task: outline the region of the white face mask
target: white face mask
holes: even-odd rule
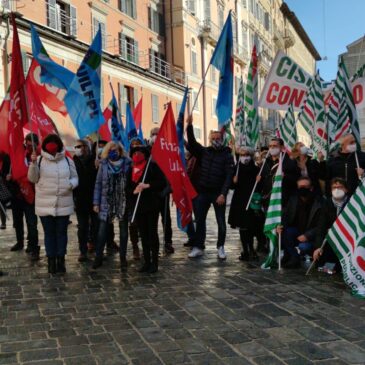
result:
[[[82,152],[81,148],[77,148],[76,150],[75,148],[75,155],[79,157],[82,156]]]
[[[243,164],[248,164],[251,160],[251,156],[240,156],[239,161]]]
[[[150,145],[153,145],[155,143],[157,136],[158,135],[153,135],[150,139]]]
[[[344,198],[345,194],[345,192],[343,190],[336,188],[332,190],[332,194],[333,198],[337,199],[339,200]]]
[[[307,155],[309,150],[306,146],[302,146],[301,148],[300,146],[300,154],[303,155]]]
[[[278,156],[280,153],[280,149],[276,147],[273,147],[269,149],[270,155],[273,156]]]
[[[356,143],[352,144],[347,145],[346,149],[348,153],[352,153],[356,151],[357,149]]]
[[[98,149],[98,155],[101,155],[103,151],[103,149],[104,148],[100,147]]]

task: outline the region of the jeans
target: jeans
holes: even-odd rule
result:
[[[44,216],[40,217],[41,221],[44,231],[44,238],[46,253],[47,257],[64,257],[66,253],[67,249],[68,238],[67,233],[69,218],[69,216],[56,216],[58,217],[50,216]]]
[[[33,250],[39,250],[38,240],[37,217],[35,213],[35,208],[34,204],[29,204],[23,200],[14,198],[12,201],[12,208],[13,222],[16,234],[16,238],[18,243],[24,243],[24,224],[23,217],[25,216],[26,223],[27,227],[27,234],[28,246]]]
[[[224,246],[226,235],[226,227],[225,216],[226,204],[220,205],[216,204],[216,200],[220,194],[214,193],[200,193],[195,199],[195,208],[196,229],[194,246],[203,249],[206,237],[206,220],[209,209],[212,203],[214,208],[216,219],[218,227],[218,234],[217,247]]]
[[[161,215],[162,222],[163,226],[164,236],[164,244],[167,245],[171,245],[172,243],[172,231],[171,222],[170,201],[170,195],[166,195],[165,197],[159,199],[159,212]]]
[[[297,237],[301,235],[297,228],[295,227],[288,227],[284,229],[282,243],[283,241],[283,247],[286,253],[290,255],[292,257],[299,258],[300,255],[310,254],[313,250],[313,244],[310,242],[298,242]],[[298,247],[300,251],[300,254],[298,252],[296,248]]]
[[[137,245],[139,240],[138,231],[138,227],[136,222],[132,222],[134,223],[129,223],[129,230],[130,240],[133,246]]]
[[[99,225],[96,242],[96,257],[102,257],[104,251],[105,245],[108,239],[108,236],[110,232],[110,226],[111,222],[99,220]],[[128,235],[128,221],[125,217],[125,219],[119,221],[120,241],[120,254],[121,258],[126,258],[127,251]]]
[[[90,212],[76,211],[77,218],[78,224],[78,228],[77,232],[79,245],[79,250],[81,254],[86,255],[88,250],[87,244],[89,240],[89,236],[91,238],[91,242],[95,243],[97,232],[98,222],[98,218],[96,213],[91,211]]]

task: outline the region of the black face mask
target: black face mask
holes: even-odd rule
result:
[[[306,188],[299,188],[298,191],[299,196],[303,198],[306,198],[312,195],[310,194],[312,193],[310,189]]]

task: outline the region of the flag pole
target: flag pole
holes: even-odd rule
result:
[[[357,167],[357,169],[361,169],[360,168],[357,152],[355,150],[355,159]],[[362,179],[358,174],[358,178],[361,182]]]
[[[8,216],[4,207],[2,203],[0,201],[0,208],[3,212],[7,219],[8,220],[9,220],[9,216]]]
[[[278,269],[280,272],[281,268],[281,249],[282,243],[281,245],[282,237],[282,233],[278,233]]]
[[[310,273],[316,261],[317,260],[313,260],[305,275],[306,276],[308,276]],[[325,240],[327,239],[324,239],[320,248],[321,252],[322,251],[327,241]]]
[[[238,159],[236,172],[235,176],[237,177],[239,172],[239,167],[240,163]]]
[[[131,224],[134,223],[135,218],[136,214],[140,199],[141,195],[141,192],[139,192],[138,195],[134,209],[131,221]],[[148,169],[149,168],[152,157],[152,155],[150,155],[150,156],[147,163],[144,173],[141,183],[144,183]]]
[[[211,65],[211,63],[209,63],[205,73],[203,77],[202,81],[198,90],[198,92],[195,98],[193,105],[189,114],[192,115],[193,112],[198,100],[198,98],[202,89],[203,85],[204,85],[207,74]]]

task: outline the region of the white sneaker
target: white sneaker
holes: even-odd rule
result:
[[[218,246],[218,258],[221,260],[225,260],[226,258],[226,254],[224,248],[224,246],[220,246],[219,248]]]
[[[188,255],[189,258],[196,258],[202,256],[203,256],[204,252],[203,250],[197,247],[193,247],[191,251]]]

